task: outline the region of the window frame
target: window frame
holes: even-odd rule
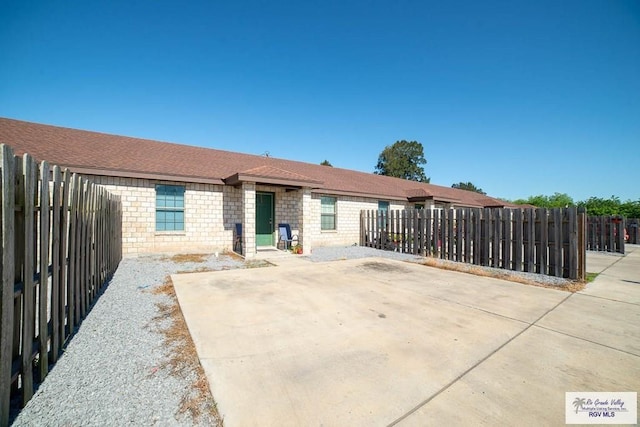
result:
[[[320,197],[320,225],[321,231],[337,231],[337,197],[333,196],[324,195]],[[326,200],[332,200],[333,213],[323,212],[323,206],[327,206],[323,202]],[[328,217],[333,217],[333,228],[325,228],[325,221],[322,220]]]
[[[378,202],[378,208],[379,212],[381,210],[389,211],[390,209],[390,201],[380,200]],[[382,205],[386,205],[386,207],[381,207],[381,203]]]
[[[166,184],[155,184],[155,233],[176,232],[185,232],[185,197],[186,189],[184,185]],[[170,213],[174,214],[172,221],[167,221],[166,218]],[[164,220],[160,221],[159,216],[165,216]],[[173,191],[165,191],[170,188]],[[181,217],[181,221],[175,219]]]

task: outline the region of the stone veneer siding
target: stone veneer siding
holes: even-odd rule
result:
[[[359,197],[336,196],[329,194],[325,196],[336,197],[336,211],[337,215],[336,230],[321,230],[321,197],[326,194],[313,193],[312,197],[311,210],[311,222],[310,226],[313,244],[317,246],[349,245],[358,244],[360,240],[360,212],[363,210],[374,210],[378,208],[378,201],[383,199],[374,199]],[[390,210],[403,209],[410,204],[397,201],[390,201]]]
[[[278,242],[277,223],[288,223],[306,253],[310,253],[313,246],[350,245],[359,242],[361,210],[377,209],[379,199],[328,195],[337,198],[337,221],[336,230],[320,230],[320,198],[323,194],[313,193],[307,188],[289,191],[282,187],[246,183],[241,187],[237,187],[208,184],[185,183],[133,178],[98,176],[86,176],[92,181],[103,186],[109,191],[121,197],[123,214],[123,254],[178,252],[209,252],[233,250],[235,223],[244,223],[244,227],[255,228],[255,191],[274,192],[275,198],[274,243]],[[185,185],[185,231],[157,232],[155,228],[155,188],[156,184]],[[242,232],[244,253],[249,256],[255,254],[255,233]],[[390,209],[402,209],[414,205],[390,200]]]
[[[233,231],[233,224],[239,221],[242,210],[240,192],[234,188],[211,184],[183,183],[143,179],[99,176],[87,176],[90,180],[105,187],[109,191],[121,197],[123,216],[122,220],[123,254],[170,252],[212,252],[232,249]],[[155,184],[178,185],[185,185],[185,231],[159,232],[155,230]]]

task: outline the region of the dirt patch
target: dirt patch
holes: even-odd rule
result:
[[[204,416],[216,426],[223,426],[223,421],[219,414],[214,400],[211,394],[208,382],[200,362],[193,342],[177,300],[172,281],[168,276],[164,284],[154,289],[152,293],[165,295],[171,300],[167,303],[158,303],[159,314],[153,320],[171,319],[171,325],[161,331],[164,336],[164,345],[170,349],[170,355],[158,368],[167,369],[171,375],[183,378],[195,371],[196,377],[192,383],[190,389],[186,390],[181,398],[179,413],[188,413],[196,422]]]
[[[492,270],[487,270],[477,266],[467,264],[451,262],[442,262],[442,260],[432,258],[428,258],[421,264],[445,270],[461,272],[478,276],[495,278],[523,284],[553,289],[561,290],[573,293],[583,290],[586,286],[586,282],[572,281],[567,281],[567,283],[560,285],[554,285],[531,279],[516,274],[512,274],[507,270],[494,271]]]
[[[389,273],[399,273],[408,272],[409,270],[397,265],[380,262],[370,261],[362,264],[362,268],[371,271]]]
[[[175,263],[184,263],[188,262],[199,263],[205,263],[209,255],[205,254],[177,254],[170,257],[163,258],[163,260],[167,260],[171,261]]]

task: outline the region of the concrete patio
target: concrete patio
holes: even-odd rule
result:
[[[587,271],[601,273],[584,291],[575,294],[378,258],[315,263],[284,257],[268,268],[172,275],[176,293],[221,414],[227,426],[270,425],[372,425],[511,424],[560,425],[565,421],[565,391],[638,391],[640,387],[640,250],[629,245],[626,257],[589,253]]]

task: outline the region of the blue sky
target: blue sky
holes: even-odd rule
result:
[[[640,0],[427,1],[178,1],[146,0],[82,2],[62,1],[2,1],[0,17],[0,116],[56,125],[195,145],[318,163],[327,158],[334,166],[372,172],[382,149],[398,140],[417,140],[425,146],[426,172],[433,184],[446,185],[469,180],[492,196],[514,199],[540,194],[567,193],[577,201],[593,196],[640,200]]]

